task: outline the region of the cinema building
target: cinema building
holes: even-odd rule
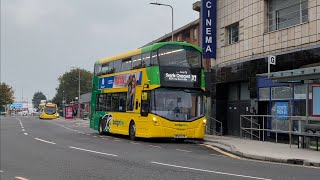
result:
[[[302,120],[320,122],[320,0],[217,0],[216,35],[216,59],[203,59],[206,69],[206,81],[208,101],[208,114],[213,118],[209,122],[209,128],[214,131],[220,132],[220,126],[217,120],[223,123],[223,134],[237,136],[245,134],[241,128],[250,121],[262,127],[273,129],[276,121],[285,126],[290,118],[298,117]],[[174,41],[184,41],[200,46],[201,18],[174,31]],[[241,115],[270,115],[263,120],[248,116],[249,120],[241,119]],[[270,66],[270,74],[268,74],[268,56],[275,56],[276,64]],[[152,42],[171,41],[171,33],[168,34]],[[200,2],[193,3],[193,9],[200,12],[201,6]],[[301,124],[296,126],[293,130],[301,129]],[[297,124],[302,123],[297,120]]]

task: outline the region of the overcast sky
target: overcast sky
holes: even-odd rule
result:
[[[52,99],[56,92],[55,88],[58,86],[58,77],[71,68],[71,67],[76,66],[92,71],[94,62],[101,58],[110,56],[140,47],[166,34],[171,32],[171,10],[169,7],[149,5],[150,2],[156,2],[149,0],[1,0],[1,81],[7,83],[13,87],[15,91],[16,100],[21,101],[23,92],[24,100],[31,100],[34,92],[41,91],[47,96]],[[180,27],[198,18],[199,14],[192,10],[192,4],[197,0],[158,0],[159,3],[166,3],[172,5],[174,9],[174,23],[175,29]]]

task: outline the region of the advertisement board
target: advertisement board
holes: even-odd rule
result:
[[[313,106],[312,104],[313,114],[315,116],[320,116],[320,86],[313,86],[312,89],[312,100],[313,104],[312,102]]]
[[[73,119],[73,107],[71,106],[66,106],[65,109],[65,119]]]
[[[116,88],[121,88],[125,87],[130,83],[128,82],[134,81],[138,84],[136,85],[141,85],[142,73],[140,72],[135,72],[133,73],[123,74],[115,76],[111,76],[100,78],[99,79],[99,89]]]

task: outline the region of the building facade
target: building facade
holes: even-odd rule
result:
[[[275,115],[274,109],[276,108],[277,102],[287,102],[291,97],[293,100],[293,110],[291,114],[297,116],[309,116],[315,119],[319,119],[319,117],[313,115],[312,108],[306,104],[305,100],[308,95],[306,86],[312,87],[320,83],[315,78],[306,85],[303,80],[293,86],[289,92],[288,89],[291,83],[274,83],[265,76],[268,70],[267,56],[271,55],[276,56],[276,65],[271,67],[271,72],[295,71],[304,68],[315,67],[314,73],[319,72],[320,66],[320,0],[217,0],[217,27],[216,31],[217,35],[217,59],[203,60],[207,71],[206,77],[207,95],[211,97],[210,115],[223,123],[223,130],[224,134],[235,135],[240,135],[240,115],[252,114],[269,115]],[[200,21],[196,20],[181,28],[177,29],[174,33],[175,40],[180,41],[185,41],[196,45],[200,45]],[[162,41],[171,41],[171,36],[169,34],[151,43]],[[198,2],[193,5],[194,10],[199,11],[200,3]],[[215,122],[211,122],[210,127],[216,129]],[[300,97],[294,93],[300,93]]]

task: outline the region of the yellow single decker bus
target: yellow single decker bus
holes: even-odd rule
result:
[[[202,62],[202,50],[197,46],[182,42],[162,42],[114,56],[102,59],[96,62],[94,68],[94,72],[91,104],[90,127],[96,130],[101,134],[109,133],[116,134],[128,135],[131,140],[135,140],[136,137],[147,138],[173,138],[183,142],[186,139],[203,139],[205,131],[206,122],[204,106],[204,92],[205,88],[204,79],[204,72]]]
[[[47,103],[45,104],[40,104],[39,107],[40,111],[39,116],[40,119],[56,119],[58,117],[57,106],[56,104],[51,103]]]

